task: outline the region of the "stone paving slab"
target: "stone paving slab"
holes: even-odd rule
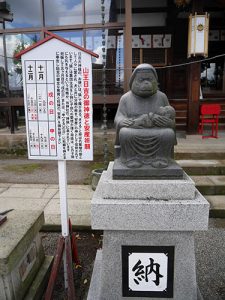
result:
[[[225,176],[223,175],[217,176],[211,175],[213,176],[194,176],[196,175],[192,176],[191,177],[197,185],[211,185],[209,186],[218,185],[225,185]]]
[[[20,184],[10,184],[12,185],[9,187],[13,188],[22,188],[26,189],[33,188],[44,189],[50,187],[48,184],[28,184],[20,183],[22,184],[18,183]]]
[[[50,199],[54,197],[57,193],[58,192],[58,188],[57,187],[48,185],[24,184],[18,185],[20,184],[14,184],[6,188],[2,187],[0,190],[1,197],[6,198],[27,198],[31,199],[35,197],[36,198],[46,198]]]
[[[52,199],[58,192],[58,189],[56,188],[49,188],[45,189],[42,195],[42,198]]]
[[[6,191],[8,188],[4,187],[0,187],[0,194]]]
[[[181,160],[177,160],[177,162],[184,170],[188,175],[205,175],[212,176],[221,175],[225,175],[225,160],[215,160],[211,159],[205,160],[207,159],[202,160],[196,159],[185,159]]]
[[[42,184],[2,184],[0,188],[0,212],[11,209],[22,211],[28,210],[33,211],[44,211],[45,215],[45,223],[49,225],[57,226],[59,227],[61,223],[60,214],[60,203],[58,185]],[[90,227],[91,222],[90,212],[91,200],[93,192],[90,185],[68,185],[68,208],[72,223],[74,225],[82,227]]]
[[[210,208],[213,209],[218,209],[222,210],[221,209],[225,211],[225,195],[206,195],[205,197],[210,204]]]
[[[210,178],[215,185],[225,185],[225,176],[211,176],[211,178]]]
[[[8,188],[13,184],[8,183],[0,183],[0,188]]]
[[[181,160],[178,160],[176,161],[180,166],[185,167],[207,167],[205,166],[216,167],[225,166],[225,160],[217,160],[209,159],[205,160],[195,159],[185,159]]]
[[[71,186],[73,185],[68,185],[67,191],[67,195],[68,199],[77,199],[88,200],[92,198],[93,192],[91,188],[91,186],[87,185],[77,185]],[[56,198],[60,198],[59,193],[59,192],[53,197]]]
[[[38,210],[43,211],[49,201],[49,199],[45,198],[46,199],[34,198],[29,199],[25,198],[8,198],[0,197],[0,212],[11,209],[18,210],[26,211],[27,210],[32,211],[36,211]]]
[[[16,187],[16,188],[11,187],[5,191],[3,193],[2,191],[1,197],[6,198],[35,198],[42,198],[42,196],[44,192],[45,189],[43,188],[37,188],[34,186],[35,187],[25,188],[20,188]]]
[[[86,227],[90,228],[91,226],[91,218],[90,214],[87,214],[83,215],[70,215],[70,219],[73,226],[76,226],[82,228],[82,227]],[[56,228],[58,231],[61,224],[61,219],[59,214],[55,214],[57,215],[46,215],[45,218],[45,224],[43,229],[49,228],[51,225],[51,229],[49,229],[50,231],[54,228]]]
[[[70,214],[75,215],[80,215],[88,213],[89,215],[91,205],[90,201],[86,201],[75,199],[68,199],[68,210]],[[49,201],[49,202],[46,206],[44,212],[45,212],[45,216],[53,214],[60,214],[60,199],[53,199]]]
[[[209,186],[213,186],[216,184],[212,181],[212,177],[211,179],[212,176],[190,176],[194,182],[195,182],[196,186],[202,186],[206,185]]]
[[[225,193],[225,176],[191,176],[191,177],[194,181],[196,185],[196,188],[204,195],[224,195]]]

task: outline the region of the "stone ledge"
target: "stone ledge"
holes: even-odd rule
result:
[[[195,184],[193,180],[184,172],[183,179],[172,179],[162,180],[158,179],[142,180],[124,180],[112,179],[113,162],[110,162],[108,169],[105,171],[103,173],[98,184],[96,191],[102,198],[107,199],[150,199],[171,200],[194,199],[195,195]]]
[[[45,258],[37,274],[30,287],[29,286],[29,290],[24,299],[24,300],[28,300],[33,299],[33,300],[42,299],[42,296],[45,290],[48,283],[48,281],[54,257],[52,256],[45,256]]]
[[[196,190],[195,199],[188,200],[170,200],[168,201],[162,200],[116,199],[104,199],[97,189],[92,199],[92,207],[91,211],[92,215],[92,229],[99,230],[131,230],[172,231],[186,231],[207,230],[208,226],[209,208],[209,204],[203,196]]]
[[[27,247],[33,240],[37,234],[40,230],[44,223],[44,215],[43,211],[27,211],[15,210],[7,214],[8,220],[1,226],[0,241],[0,274],[8,274],[12,269],[19,261],[23,256],[24,252]]]

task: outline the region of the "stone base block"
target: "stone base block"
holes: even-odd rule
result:
[[[121,199],[103,199],[99,193],[95,191],[92,201],[91,211],[92,217],[92,229],[97,230],[136,230],[169,231],[184,231],[207,230],[208,226],[209,204],[201,194],[196,189],[196,197],[192,200],[171,200],[167,201],[161,200],[139,200],[127,199],[129,200]]]
[[[108,169],[102,173],[97,189],[98,194],[100,194],[102,198],[107,199],[142,199],[155,200],[153,199],[167,200],[174,199],[172,200],[195,199],[195,184],[191,178],[184,172],[182,170],[182,179],[168,179],[161,180],[157,179],[125,180],[114,180],[112,176],[112,172],[114,163],[110,162]]]
[[[18,211],[14,210],[7,215],[7,221],[1,226],[0,237],[0,299],[24,299],[25,294],[29,288],[44,259],[44,252],[40,237],[39,232],[44,223],[44,215],[42,211]]]
[[[111,231],[104,232],[103,249],[98,251],[96,258],[87,300],[119,300],[126,299],[141,300],[143,299],[162,300],[166,298],[153,297],[149,298],[143,297],[123,297],[122,292],[122,277],[123,275],[121,253],[121,246],[128,245],[154,245],[175,246],[175,251],[174,280],[173,297],[169,299],[178,300],[204,300],[199,292],[196,281],[194,248],[194,241],[192,233],[188,232],[184,233],[178,232],[171,233],[163,232],[154,233],[148,232],[128,232],[123,231],[119,232]]]
[[[92,229],[104,231],[102,258],[100,252],[97,256],[88,299],[103,300],[140,299],[149,299],[158,300],[162,299],[185,300],[194,300],[201,299],[197,286],[195,264],[194,240],[193,232],[197,230],[207,230],[208,226],[209,204],[205,199],[196,189],[192,180],[184,173],[183,179],[155,180],[112,180],[112,173],[113,163],[110,163],[108,170],[102,175],[92,199]],[[160,275],[159,268],[164,271]],[[161,282],[159,278],[165,278]]]
[[[144,165],[138,168],[129,168],[125,166],[125,165],[121,163],[120,159],[115,159],[115,161],[113,169],[113,179],[135,179],[133,180],[140,179],[173,179],[182,178],[183,176],[183,171],[181,167],[173,160],[172,159],[168,167],[164,168],[155,168],[150,165]]]

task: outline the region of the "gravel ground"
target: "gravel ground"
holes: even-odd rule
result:
[[[74,281],[76,300],[81,300],[86,299],[90,283],[94,261],[97,249],[101,248],[102,236],[100,233],[88,232],[80,232],[76,234],[76,239],[80,264],[80,266],[74,267]],[[53,255],[55,254],[57,242],[60,235],[60,233],[51,232],[47,233],[42,233],[42,241],[45,251],[45,255]],[[61,264],[60,272],[57,278],[53,295],[53,300],[63,300],[67,299],[66,290],[65,292],[64,285],[63,267]]]
[[[199,287],[202,294],[204,300],[225,300],[225,219],[209,219],[209,227],[208,231],[198,232],[195,233],[196,258],[197,274]]]

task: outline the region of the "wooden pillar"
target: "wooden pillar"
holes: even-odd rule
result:
[[[188,68],[188,101],[188,127],[187,129],[188,133],[197,133],[199,119],[199,115],[200,89],[200,78],[201,68],[200,63],[192,63]]]
[[[132,73],[132,0],[125,0],[125,23],[124,42],[124,66],[125,70],[124,75],[124,90],[127,91],[129,90],[129,80]]]

